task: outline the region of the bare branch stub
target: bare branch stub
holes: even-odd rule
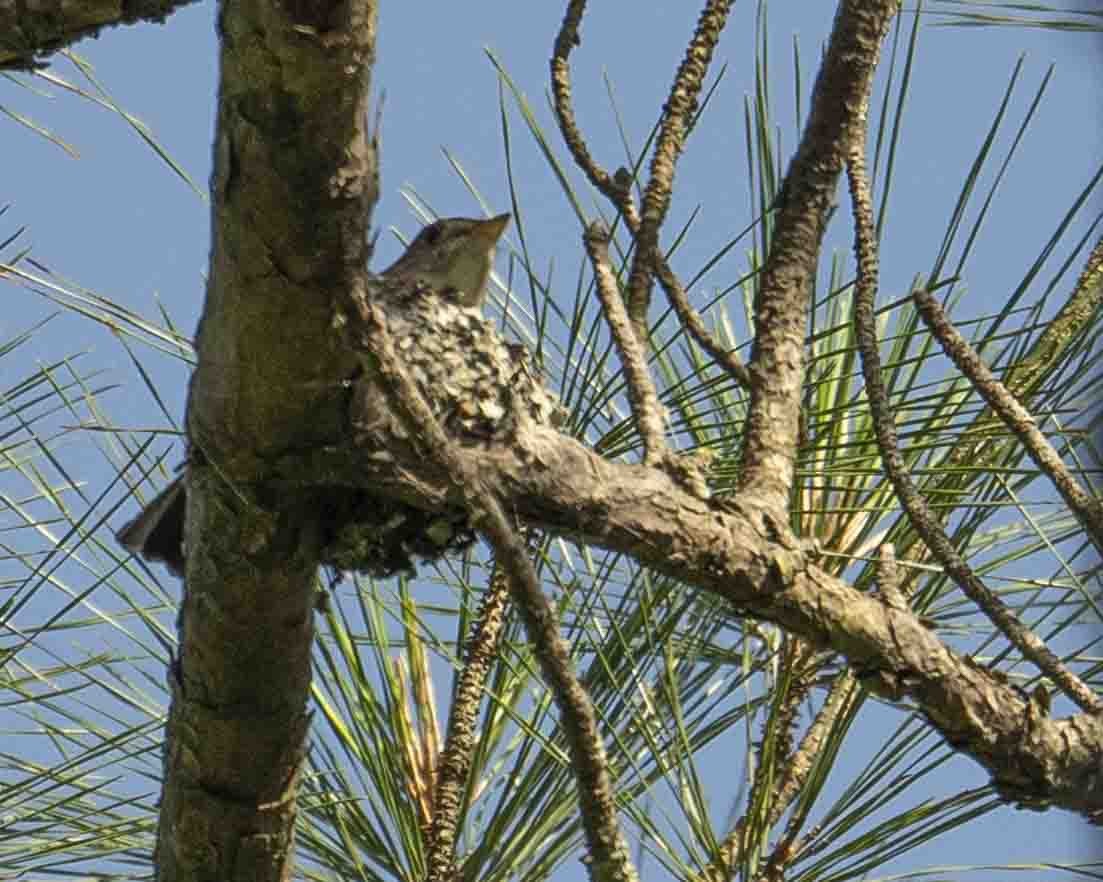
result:
[[[349,0],[324,38],[305,29],[286,4],[223,3],[219,11],[221,42],[211,190],[212,219],[210,269],[196,342],[197,364],[189,385],[186,421],[190,451],[186,511],[186,580],[181,593],[178,654],[170,669],[171,701],[167,722],[155,861],[159,878],[285,879],[291,872],[296,801],[308,724],[321,513],[306,503],[309,493],[269,496],[263,489],[269,474],[265,452],[339,444],[347,435],[347,395],[340,383],[359,363],[345,348],[332,345],[333,296],[363,280],[366,262],[366,228],[373,201],[371,144],[365,125],[375,44],[374,0]],[[287,108],[295,107],[295,126],[287,123]],[[68,4],[74,10],[96,4]]]
[[[878,547],[878,558],[875,571],[878,590],[885,603],[892,608],[903,611],[909,610],[909,606],[903,588],[903,575],[897,560],[894,546],[890,543],[885,543]]]
[[[595,276],[595,282],[605,317],[624,367],[630,402],[644,442],[644,464],[657,466],[668,453],[664,439],[666,418],[647,367],[645,351],[641,341],[634,332],[610,265],[608,250],[608,233],[600,223],[595,222],[586,229],[583,239]]]

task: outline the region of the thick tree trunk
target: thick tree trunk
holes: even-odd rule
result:
[[[374,145],[365,129],[370,68],[374,56],[375,4],[370,0],[283,3],[249,0],[220,7],[221,71],[212,184],[213,236],[209,282],[198,338],[198,366],[191,385],[187,418],[190,446],[186,538],[186,580],[180,616],[180,655],[171,672],[172,702],[166,734],[163,795],[156,858],[159,880],[276,880],[289,878],[296,794],[308,721],[313,599],[320,544],[317,509],[309,495],[263,493],[268,459],[279,453],[333,443],[344,436],[348,394],[340,381],[356,369],[332,328],[335,301],[365,282],[368,217],[376,196]]]

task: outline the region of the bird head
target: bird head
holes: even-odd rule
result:
[[[495,248],[511,217],[507,212],[491,219],[443,218],[423,228],[401,257],[385,271],[384,275],[409,275],[438,292],[453,296],[458,304],[465,307],[481,307],[486,297],[486,287],[493,261]]]

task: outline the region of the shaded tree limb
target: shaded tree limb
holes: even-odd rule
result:
[[[315,587],[321,544],[317,490],[268,496],[259,485],[267,477],[265,452],[334,443],[345,435],[348,394],[340,384],[359,364],[331,331],[335,293],[365,284],[368,222],[376,197],[375,146],[366,128],[367,95],[375,45],[375,2],[354,0],[341,4],[272,4],[264,0],[243,0],[219,6],[221,72],[214,145],[211,266],[188,401],[189,470],[185,535],[187,574],[181,602],[179,658],[170,671],[171,701],[165,738],[164,777],[155,859],[158,878],[178,882],[193,879],[284,880],[290,871],[297,793],[307,729]]]
[[[784,770],[775,802],[771,807],[770,825],[776,824],[803,789],[806,782],[836,725],[841,722],[845,725],[860,706],[861,693],[853,673],[846,669],[835,677],[822,706],[806,732],[794,757]],[[763,880],[783,878],[785,868],[800,856],[809,837],[799,835],[814,804],[812,800],[807,800],[791,817],[782,836],[777,841],[759,877]],[[907,605],[895,606],[887,598],[901,597],[901,575],[890,545],[881,546],[881,556],[876,569],[881,596],[894,608],[904,610]]]
[[[1097,240],[1086,260],[1084,268],[1055,315],[1045,326],[1027,352],[1003,371],[1003,384],[1016,399],[1029,408],[1056,366],[1062,363],[1064,353],[1079,340],[1092,318],[1103,304],[1103,238]],[[1013,441],[996,434],[1002,423],[987,404],[959,434],[957,442],[947,451],[940,463],[941,477],[928,478],[925,487],[928,492],[962,494],[988,469],[999,466]],[[905,547],[905,556],[912,561],[921,561],[930,554],[920,541]],[[942,521],[952,509],[948,507],[934,514]],[[1103,168],[1095,177],[1103,177]]]
[[[1103,304],[1103,237],[1093,247],[1067,301],[1061,307],[1026,355],[1009,368],[1004,383],[1016,399],[1028,401],[1044,378],[1047,366],[1054,363],[1060,353],[1079,336],[1080,331]],[[1096,181],[1103,175],[1102,169],[1096,174]]]
[[[104,28],[145,22],[161,22],[172,13],[196,0],[82,0],[76,3],[69,0],[37,0],[32,4],[17,0],[0,0],[0,69],[34,68],[40,64],[39,57],[66,47],[86,37],[98,36]]]

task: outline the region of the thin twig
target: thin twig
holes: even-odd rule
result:
[[[777,806],[779,778],[800,770],[794,763],[794,736],[797,714],[813,685],[813,679],[809,675],[822,655],[801,638],[794,635],[787,635],[785,649],[779,667],[778,680],[768,714],[762,724],[762,733],[756,750],[757,756],[754,780],[748,799],[748,810],[743,819],[741,834],[738,840],[739,876],[749,878],[753,866],[752,857],[784,810]]]
[[[871,198],[865,163],[867,97],[859,117],[860,121],[847,151],[847,169],[855,227],[855,252],[858,269],[854,307],[854,322],[867,394],[881,456],[886,472],[916,532],[951,578],[1021,653],[1047,675],[1084,710],[1097,713],[1103,710],[1103,703],[1031,630],[1024,626],[999,597],[985,586],[959,554],[912,481],[899,450],[898,439],[881,373],[881,366],[874,313],[879,267]]]
[[[639,229],[640,220],[631,196],[631,176],[610,176],[595,160],[589,150],[578,126],[571,98],[569,56],[574,47],[581,45],[580,28],[587,0],[570,0],[555,41],[550,63],[553,104],[559,128],[576,163],[591,183],[621,211],[631,231]]]
[[[583,240],[594,271],[596,288],[624,369],[630,402],[643,439],[645,464],[654,465],[661,463],[667,454],[664,411],[647,368],[645,352],[641,341],[634,332],[611,267],[608,251],[608,233],[599,222],[594,222],[584,231]]]
[[[396,413],[425,447],[427,454],[445,469],[471,514],[472,524],[483,534],[495,552],[496,561],[509,575],[511,590],[542,671],[559,707],[563,732],[567,740],[578,787],[580,809],[589,852],[588,871],[593,882],[637,882],[638,877],[617,818],[616,801],[604,746],[591,700],[572,669],[569,651],[561,636],[555,611],[540,588],[539,579],[522,539],[505,514],[498,491],[480,471],[476,461],[450,442],[417,386],[398,360],[382,308],[361,297],[355,304],[357,318],[354,339],[380,377]]]
[[[951,323],[940,303],[926,288],[917,288],[913,293],[913,298],[924,321],[955,365],[970,381],[994,412],[1017,438],[1036,465],[1055,485],[1062,498],[1089,534],[1097,549],[1103,554],[1103,504],[1082,488],[1045,436],[1038,428],[1032,415],[995,376],[976,351]]]
[[[489,669],[497,653],[510,596],[509,575],[504,568],[496,563],[479,611],[464,645],[464,659],[451,705],[444,747],[441,753],[435,784],[431,828],[426,858],[426,882],[451,882],[458,876],[455,864],[455,844],[460,814],[460,805],[471,767],[471,759],[477,744],[476,720]]]
[[[764,783],[770,787],[768,807],[760,830],[772,829],[802,792],[835,721],[851,706],[856,694],[856,678],[846,670],[836,676],[823,705],[794,751],[782,761],[775,761],[773,767],[778,776]],[[744,861],[748,844],[748,815],[743,815],[721,843],[716,858],[696,876],[696,882],[729,882]],[[770,860],[774,865],[782,867],[796,855],[792,845],[804,820],[805,814],[793,816],[784,836],[775,847]],[[823,653],[816,653],[812,660],[813,669],[801,675],[801,687],[793,691],[794,701],[804,701],[816,670],[820,666]]]
[[[828,737],[840,719],[849,714],[860,695],[856,678],[850,670],[844,670],[838,674],[828,693],[826,700],[807,731],[779,788],[772,818],[775,824],[804,788]],[[811,834],[797,838],[812,806],[810,800],[805,811],[795,811],[766,863],[762,878],[784,878],[784,870],[800,856]]]
[[[643,196],[640,225],[636,233],[636,248],[629,273],[627,288],[628,313],[641,339],[646,341],[652,272],[659,254],[658,235],[670,205],[676,162],[682,150],[712,56],[734,0],[707,0],[667,98]]]
[[[1078,339],[1081,332],[1103,303],[1103,238],[1099,238],[1087,259],[1084,268],[1068,297],[1024,356],[1008,367],[1003,382],[1011,394],[1026,406],[1030,405],[1042,381],[1061,360],[1062,353]],[[962,443],[956,444],[947,454],[945,465],[952,474],[958,466],[968,463],[975,469],[982,470],[1000,455],[1001,445],[985,443],[997,417],[986,407],[960,435]]]
[[[745,389],[749,389],[751,384],[750,375],[745,365],[737,353],[722,346],[707,329],[701,316],[689,303],[687,294],[666,260],[659,254],[654,264],[656,275],[667,296],[668,301],[682,324],[709,355],[734,379]]]
[[[578,126],[571,99],[569,56],[574,47],[580,45],[580,27],[586,4],[584,0],[571,0],[556,38],[551,63],[551,79],[554,107],[559,128],[576,164],[595,187],[606,196],[623,217],[629,230],[634,236],[638,235],[641,219],[631,195],[631,175],[624,169],[612,176],[596,162],[589,150]],[[695,339],[735,381],[745,388],[750,388],[749,374],[738,354],[721,346],[708,330],[699,314],[690,306],[687,295],[662,252],[656,248],[652,266],[670,304],[683,325]]]

